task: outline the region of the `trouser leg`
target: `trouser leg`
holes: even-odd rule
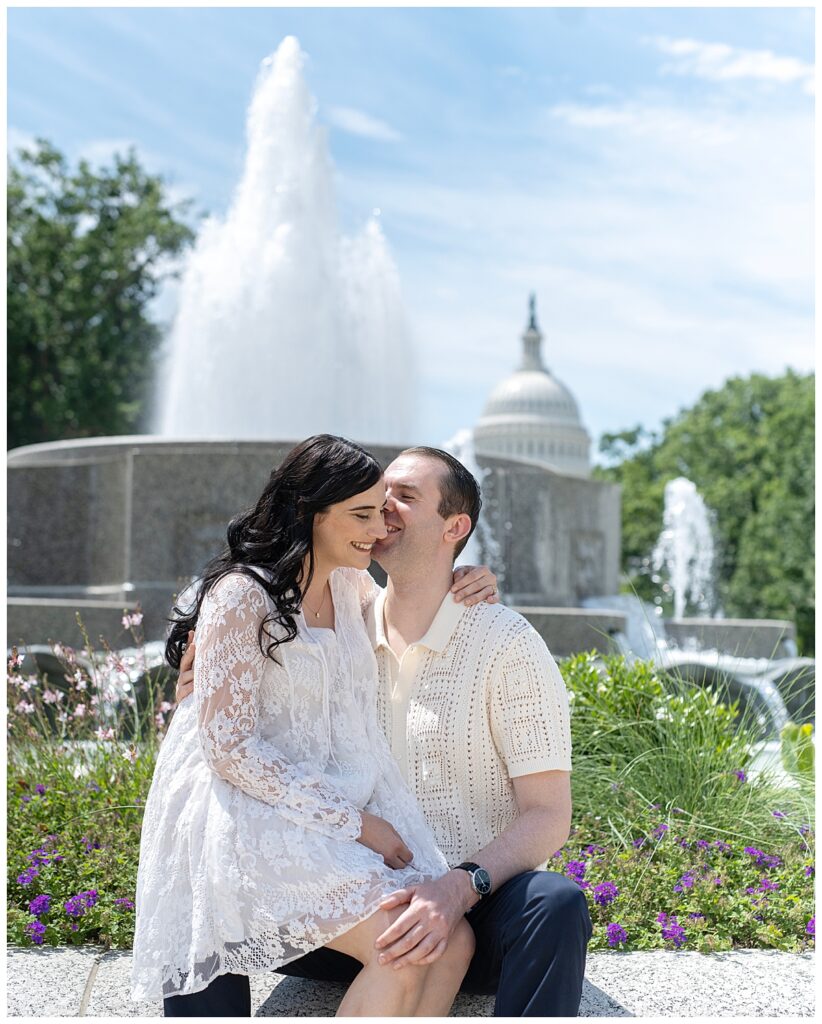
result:
[[[164,998],[164,1017],[251,1017],[250,983],[247,975],[232,974],[228,973],[217,977],[204,989],[193,994],[172,996]]]
[[[478,904],[467,917],[476,934],[476,952],[463,983],[462,991],[496,994],[495,1016],[577,1016],[580,1005],[587,947],[592,928],[584,894],[573,882],[558,873],[547,871],[534,871],[515,876]]]
[[[309,953],[277,968],[276,972],[285,975],[339,983],[349,985],[363,967],[358,960],[339,951],[323,947],[319,947]]]

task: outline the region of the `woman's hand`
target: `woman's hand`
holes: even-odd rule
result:
[[[401,869],[413,860],[413,854],[390,823],[375,815],[361,811],[362,828],[361,833],[357,841],[382,856],[385,864],[393,869]]]
[[[195,655],[194,630],[189,630],[187,646],[181,660],[175,694],[175,701],[179,705],[181,701],[193,693],[194,685],[194,672],[193,667]]]
[[[488,603],[499,603],[499,596],[497,588],[497,576],[486,566],[475,567],[471,566],[460,566],[454,570],[451,592],[456,602],[463,602],[469,607],[484,600]]]

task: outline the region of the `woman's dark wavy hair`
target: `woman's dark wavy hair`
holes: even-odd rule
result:
[[[313,525],[317,514],[370,488],[381,479],[382,469],[374,457],[360,446],[341,437],[322,433],[308,438],[292,449],[272,473],[265,489],[255,505],[231,519],[227,531],[227,548],[207,564],[199,581],[195,604],[186,610],[175,605],[169,620],[172,624],[166,645],[166,661],[178,670],[190,631],[195,628],[205,596],[223,576],[237,571],[255,580],[270,596],[275,608],[261,623],[258,636],[262,653],[274,660],[277,646],[294,640],[297,634],[295,616],[300,607],[302,594],[310,584],[314,572]],[[286,632],[278,638],[268,628],[273,624]],[[253,567],[269,570],[271,580],[255,572]],[[308,559],[308,574],[303,578],[306,555]]]

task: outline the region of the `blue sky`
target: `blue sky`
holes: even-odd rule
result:
[[[492,387],[518,363],[528,292],[536,291],[545,362],[575,394],[592,438],[642,422],[651,428],[733,374],[813,368],[813,9],[509,9],[21,8],[8,10],[8,123],[11,148],[40,134],[71,155],[100,160],[132,143],[150,169],[165,174],[177,196],[193,196],[199,209],[224,213],[243,164],[245,114],[261,60],[293,33],[308,55],[307,80],[328,133],[342,229],[356,232],[376,207],[398,268],[421,372],[419,442],[440,443],[475,422]],[[169,288],[159,308],[164,317],[173,313],[175,290]]]

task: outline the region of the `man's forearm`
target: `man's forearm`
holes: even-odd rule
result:
[[[515,875],[542,867],[549,858],[563,846],[569,835],[570,821],[547,809],[534,807],[521,813],[497,838],[469,858],[487,870],[490,874],[494,891]],[[465,892],[469,907],[479,900],[470,889],[470,880]]]

